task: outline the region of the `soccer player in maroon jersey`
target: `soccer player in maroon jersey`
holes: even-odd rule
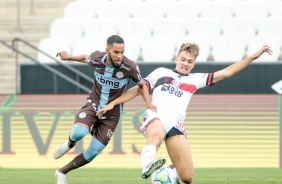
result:
[[[174,70],[163,68],[158,68],[151,73],[144,79],[148,85],[148,89],[153,91],[152,96],[152,104],[157,107],[157,112],[147,109],[144,113],[144,122],[140,129],[146,136],[146,144],[141,152],[142,168],[143,166],[142,176],[145,180],[154,172],[156,167],[148,167],[152,163],[158,161],[159,159],[154,160],[154,157],[162,142],[164,140],[170,158],[173,164],[170,166],[174,169],[178,176],[178,183],[183,184],[188,184],[193,182],[194,170],[192,156],[183,122],[186,116],[187,107],[192,96],[196,91],[198,89],[208,86],[212,86],[213,84],[225,79],[229,78],[241,71],[253,61],[265,53],[271,54],[272,52],[268,46],[264,46],[255,53],[242,60],[214,73],[191,73],[191,71],[195,65],[196,59],[199,53],[199,48],[197,44],[183,43],[181,46],[176,59],[176,66]],[[97,112],[98,117],[101,118],[105,112],[106,113],[117,105],[129,101],[140,93],[139,87],[133,87],[124,94]]]
[[[88,148],[82,153],[77,156],[70,162],[56,171],[55,174],[58,184],[63,184],[67,183],[66,178],[66,174],[70,171],[83,166],[91,162],[106,146],[110,140],[115,130],[120,118],[123,108],[122,104],[116,106],[111,110],[104,114],[102,118],[98,119],[96,115],[96,112],[118,97],[122,95],[125,91],[130,79],[134,81],[138,86],[145,101],[147,108],[151,109],[155,111],[155,106],[151,104],[147,87],[141,76],[138,65],[126,57],[124,55],[125,47],[123,39],[117,35],[112,35],[107,40],[107,45],[106,52],[95,51],[89,55],[68,56],[70,55],[64,51],[57,53],[61,60],[71,60],[89,64],[94,71],[94,78],[92,90],[90,92],[85,105],[77,113],[74,125],[70,132],[68,141],[59,146],[54,150],[53,155],[54,159],[58,159],[60,158],[75,146],[76,142],[80,140],[90,133],[93,137]]]

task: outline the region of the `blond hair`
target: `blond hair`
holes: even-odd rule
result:
[[[181,51],[186,51],[190,53],[191,55],[195,56],[195,59],[199,54],[199,49],[200,49],[198,45],[199,44],[191,43],[182,43],[178,52],[178,56],[179,55]]]

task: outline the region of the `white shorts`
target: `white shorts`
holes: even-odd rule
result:
[[[151,110],[152,109],[148,109],[143,113],[144,121],[144,122],[140,128],[141,131],[145,134],[147,124],[153,119],[157,118],[158,120],[159,118],[164,128],[164,137],[165,139],[166,135],[173,127],[177,129],[181,132],[186,136],[186,132],[183,123],[176,118],[172,117],[170,117],[166,114],[160,114]]]

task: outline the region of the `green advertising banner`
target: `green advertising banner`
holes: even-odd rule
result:
[[[195,167],[279,167],[280,159],[279,148],[279,114],[278,95],[212,95],[197,94],[193,96],[187,111],[187,116],[184,123],[193,155]],[[73,125],[75,114],[85,104],[87,95],[0,95],[0,167],[7,168],[57,168],[67,163],[75,156],[87,148],[91,139],[90,135],[80,142],[66,155],[57,161],[52,158],[52,152],[59,145],[67,140],[69,132]],[[110,168],[141,168],[140,152],[145,143],[145,139],[139,128],[143,121],[142,115],[145,107],[142,98],[138,97],[124,105],[124,112],[119,125],[110,143],[94,161],[85,167]],[[156,157],[165,157],[170,164],[164,143],[158,152]]]

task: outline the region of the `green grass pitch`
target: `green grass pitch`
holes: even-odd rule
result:
[[[274,168],[219,168],[221,169],[215,168],[210,169],[204,168],[206,169],[195,169],[195,179],[193,184],[263,184],[282,184],[282,169]],[[142,179],[140,175],[141,169],[90,169],[80,169],[72,171],[68,174],[67,181],[68,179],[68,184],[101,184],[151,184],[150,179],[146,180]],[[6,169],[0,168],[0,184],[56,184],[54,176],[55,169]]]

